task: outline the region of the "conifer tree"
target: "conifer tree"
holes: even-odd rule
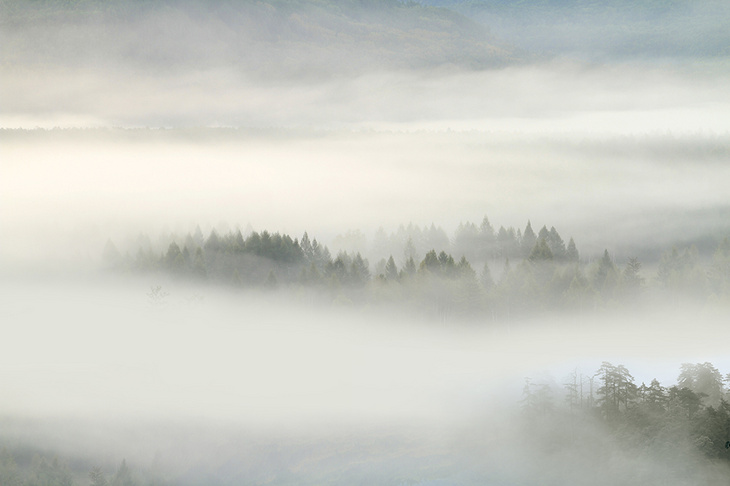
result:
[[[495,257],[495,246],[496,236],[495,231],[487,216],[485,215],[479,228],[479,240],[480,244],[479,249],[479,255],[485,262]]]
[[[485,262],[480,277],[480,281],[483,287],[486,291],[490,291],[494,288],[495,284],[494,280],[492,276],[491,271],[487,262]]]
[[[527,224],[524,231],[522,235],[521,248],[521,253],[524,258],[528,257],[532,251],[534,247],[537,242],[537,237],[532,228],[530,220],[528,220]]]
[[[440,274],[441,265],[434,249],[428,251],[419,266],[419,272],[423,273]]]
[[[566,261],[573,263],[578,263],[579,259],[579,254],[574,241],[572,237],[571,237],[567,246],[566,251]]]
[[[393,281],[398,279],[398,270],[392,255],[390,255],[385,267],[385,276],[387,280]]]
[[[100,467],[94,466],[90,472],[89,471],[90,486],[108,486],[109,483],[105,475]]]
[[[400,273],[400,278],[402,279],[411,277],[415,275],[417,271],[416,265],[414,259],[411,257],[406,260],[406,261]]]

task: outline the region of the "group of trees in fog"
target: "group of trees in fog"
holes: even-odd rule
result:
[[[552,383],[533,383],[527,378],[523,392],[522,409],[530,425],[551,423],[565,431],[574,430],[567,424],[592,422],[621,443],[633,448],[650,451],[658,455],[691,453],[700,454],[709,460],[730,463],[730,388],[730,372],[724,376],[710,363],[683,363],[676,384],[666,387],[654,378],[650,383],[637,385],[634,378],[625,366],[604,362],[594,374],[585,376],[575,371],[568,378],[561,391]]]
[[[305,232],[301,239],[278,233],[234,230],[222,233],[212,229],[206,237],[199,227],[184,236],[169,234],[156,245],[145,234],[138,237],[136,253],[122,253],[110,240],[105,247],[103,258],[105,266],[116,271],[138,273],[159,272],[176,278],[204,280],[243,288],[288,289],[300,298],[342,303],[407,305],[443,319],[455,316],[488,316],[495,319],[557,309],[592,310],[610,307],[638,305],[660,294],[717,302],[726,301],[730,296],[730,241],[726,238],[719,242],[713,255],[702,258],[695,247],[670,249],[658,256],[655,276],[645,276],[642,263],[635,257],[616,263],[608,250],[592,258],[581,256],[572,237],[566,243],[555,228],[544,226],[535,233],[529,220],[524,230],[504,227],[495,230],[485,216],[481,224],[461,223],[451,239],[444,230],[433,225],[424,229],[410,224],[389,235],[380,228],[376,234],[369,254],[379,258],[375,266],[363,255],[365,238],[358,230],[337,237],[334,242],[340,249],[334,256],[329,248]]]
[[[74,486],[78,485],[99,486],[164,486],[168,484],[155,470],[134,470],[123,458],[117,469],[112,473],[108,473],[98,466],[94,466],[87,472],[78,467],[72,469],[67,462],[56,456],[50,459],[36,452],[29,461],[23,460],[23,454],[17,459],[10,449],[0,447],[0,485],[5,486]]]
[[[709,362],[682,364],[675,384],[667,387],[655,379],[648,384],[638,384],[626,366],[604,362],[593,374],[583,375],[576,370],[562,384],[526,381],[521,402],[521,418],[512,433],[526,437],[517,446],[523,460],[542,461],[568,454],[581,476],[580,482],[571,482],[569,471],[560,472],[565,484],[581,484],[605,468],[609,468],[613,477],[620,478],[619,470],[625,467],[625,459],[616,458],[616,450],[645,462],[643,469],[626,469],[636,474],[648,474],[647,483],[633,476],[631,484],[717,484],[717,478],[726,478],[730,459],[730,374],[724,375]],[[9,486],[170,486],[200,483],[187,477],[188,471],[163,472],[156,459],[151,467],[134,467],[123,459],[114,466],[107,461],[103,467],[92,458],[60,457],[26,447],[0,447],[0,485]],[[291,478],[278,462],[276,469],[256,484],[291,484]],[[228,484],[227,480],[210,476],[208,484]],[[319,478],[324,478],[327,471],[320,471]],[[544,451],[537,455],[535,447]]]

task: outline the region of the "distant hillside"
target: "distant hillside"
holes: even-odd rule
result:
[[[0,6],[1,47],[0,60],[3,66],[56,65],[101,67],[120,63],[144,68],[167,69],[210,68],[223,65],[261,74],[314,74],[356,71],[375,68],[419,68],[451,65],[468,68],[482,68],[509,63],[516,58],[511,49],[499,45],[485,27],[453,11],[394,0],[354,0],[344,1],[292,0],[235,1],[231,0],[143,0],[134,2],[119,0],[3,0]]]
[[[534,51],[576,55],[589,58],[682,57],[730,57],[730,2],[724,0],[518,0],[420,0],[423,5],[449,8],[488,26],[494,34],[522,48]]]

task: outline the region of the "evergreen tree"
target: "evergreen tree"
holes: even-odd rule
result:
[[[445,231],[441,227],[437,227],[432,223],[429,229],[425,233],[425,239],[426,247],[447,251],[450,249],[450,242],[448,237]]]
[[[521,251],[523,258],[528,257],[537,243],[537,237],[532,228],[530,220],[528,221],[522,236],[521,247]]]
[[[417,271],[416,265],[414,259],[411,257],[406,260],[406,262],[401,270],[399,275],[401,279],[407,278],[411,277],[415,275]]]
[[[468,260],[476,261],[476,259],[481,245],[479,231],[475,224],[469,222],[464,223],[460,223],[456,230],[454,237],[454,252],[458,255],[466,256]]]
[[[314,254],[312,244],[306,231],[305,231],[300,241],[299,245],[307,262],[310,263],[314,262]]]
[[[240,253],[244,251],[245,247],[245,241],[242,234],[241,230],[237,229],[236,233],[233,236],[231,244],[231,250],[235,253]]]
[[[641,264],[637,258],[633,257],[628,259],[626,266],[623,271],[622,276],[622,283],[624,288],[634,296],[637,296],[644,282],[644,278],[640,276]]]
[[[369,265],[367,260],[362,258],[361,254],[357,253],[353,259],[350,267],[349,280],[355,286],[361,287],[369,282],[371,275],[369,269]]]
[[[125,459],[123,459],[112,480],[110,486],[137,486],[137,482],[134,476],[132,470],[128,466]]]
[[[696,247],[693,246],[680,252],[677,248],[672,248],[672,250],[663,254],[659,266],[657,274],[657,279],[662,287],[673,292],[682,293],[686,295],[705,296],[708,282],[704,269],[699,264],[699,255]]]
[[[178,245],[173,240],[169,246],[164,259],[164,264],[165,268],[175,274],[179,275],[183,273],[185,269],[185,263],[184,258],[180,249]]]
[[[415,245],[413,239],[409,236],[405,244],[403,252],[404,254],[404,259],[406,262],[410,259],[417,260],[417,253]]]
[[[659,412],[664,411],[667,399],[666,390],[659,382],[657,379],[652,379],[650,386],[646,388],[643,394],[643,400],[650,410],[658,411]]]
[[[398,279],[398,270],[392,255],[390,255],[385,267],[385,278],[388,280],[393,281]]]
[[[457,270],[455,262],[452,256],[443,251],[441,251],[438,256],[439,266],[439,271],[442,276],[453,278],[457,276]],[[463,260],[466,261],[466,257],[462,257]]]
[[[90,486],[108,486],[109,483],[105,475],[100,467],[96,466],[89,472]]]
[[[566,251],[566,261],[573,263],[578,263],[579,259],[579,254],[574,241],[572,237],[571,237],[567,246]]]
[[[553,260],[553,254],[547,243],[547,242],[544,238],[540,238],[535,245],[532,250],[528,258],[529,261],[534,264],[551,261]]]
[[[36,455],[32,462],[32,476],[26,482],[26,486],[74,486],[73,476],[65,463],[61,463],[56,457],[51,461]]]
[[[557,231],[553,225],[550,230],[548,234],[547,241],[549,247],[556,261],[564,261],[566,258],[566,248],[564,243],[562,239]]]
[[[424,258],[421,262],[419,266],[419,272],[426,272],[434,274],[439,274],[441,265],[434,249],[427,252]]]
[[[612,290],[612,285],[616,280],[616,269],[610,256],[607,249],[606,249],[598,264],[598,268],[594,277],[594,286],[600,291],[608,291]]]
[[[192,239],[194,240],[196,246],[201,248],[204,244],[204,237],[201,229],[199,225],[196,225],[196,227],[192,235]]]
[[[730,298],[730,239],[726,237],[718,246],[713,255],[712,261],[709,273],[709,279],[716,296]]]
[[[502,225],[496,235],[496,240],[499,256],[506,258],[514,257],[519,255],[519,244],[517,240],[514,228],[505,229]]]
[[[495,258],[495,248],[496,236],[494,228],[485,214],[479,229],[479,240],[480,244],[479,249],[479,257],[485,261]]]
[[[208,238],[205,242],[203,246],[206,252],[211,252],[213,253],[218,251],[221,249],[221,245],[219,237],[216,231],[212,230]]]
[[[495,282],[492,276],[489,266],[487,262],[485,262],[482,271],[480,278],[480,281],[483,287],[487,292],[493,289],[495,285]]]
[[[709,361],[701,364],[682,363],[681,370],[677,383],[679,388],[687,388],[701,397],[705,404],[717,407],[724,396],[723,382],[722,375]]]

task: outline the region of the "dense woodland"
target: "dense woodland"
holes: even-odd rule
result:
[[[615,262],[607,249],[600,255],[585,257],[580,254],[572,237],[566,243],[556,229],[544,226],[536,232],[529,221],[524,230],[501,226],[496,231],[486,216],[480,225],[468,222],[460,224],[451,238],[439,227],[402,226],[391,235],[379,228],[370,246],[360,231],[351,231],[334,238],[337,254],[305,232],[300,239],[277,233],[235,230],[222,233],[212,229],[207,236],[198,228],[183,236],[172,234],[163,235],[154,243],[147,235],[140,235],[131,250],[122,252],[110,240],[102,252],[106,269],[122,273],[165,274],[174,278],[213,282],[241,288],[279,289],[289,291],[299,300],[341,304],[406,306],[424,314],[444,320],[459,317],[497,320],[555,310],[589,311],[640,305],[662,297],[695,299],[708,304],[726,304],[730,296],[730,241],[727,237],[718,243],[712,255],[703,256],[693,247],[668,249],[656,256],[655,271],[648,275],[637,257]],[[376,263],[363,256],[366,249]]]
[[[730,373],[724,376],[710,363],[682,364],[676,384],[666,387],[654,379],[648,384],[637,384],[627,367],[604,362],[593,374],[583,375],[576,371],[566,378],[564,384],[532,382],[526,379],[518,422],[526,440],[517,444],[524,459],[539,462],[566,453],[585,462],[577,469],[593,473],[607,467],[610,475],[617,475],[621,465],[614,463],[616,451],[657,464],[652,458],[660,458],[666,468],[658,471],[650,467],[643,471],[649,483],[660,484],[662,475],[672,482],[684,478],[687,484],[713,484],[712,479],[726,477],[730,462],[730,392],[725,384],[730,382]],[[92,458],[67,458],[45,454],[32,447],[0,448],[0,483],[4,486],[169,486],[195,484],[192,471],[164,472],[160,465],[136,467],[124,460],[113,466],[100,467]],[[329,475],[341,480],[350,473],[347,468],[329,471],[326,456],[321,464],[314,464],[319,480],[304,477],[298,459],[284,455],[258,477],[247,476],[245,484],[291,484],[292,477],[299,478],[298,484],[329,483]],[[419,472],[403,468],[386,484],[400,484],[419,476]],[[231,470],[218,478],[213,470],[206,475],[206,484],[232,484]],[[536,445],[542,452],[533,450]]]

